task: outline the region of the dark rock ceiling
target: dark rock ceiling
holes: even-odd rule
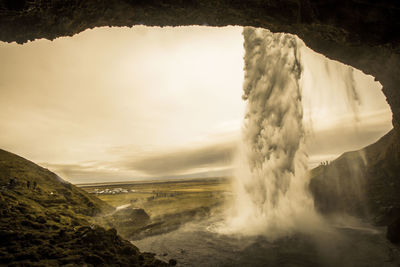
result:
[[[298,35],[312,49],[331,58],[353,66],[375,77],[381,82],[393,112],[395,130],[399,129],[400,115],[400,92],[398,88],[400,81],[400,2],[396,0],[385,0],[381,1],[367,0],[250,0],[94,0],[0,0],[0,41],[21,43],[40,38],[52,39],[62,36],[71,36],[88,28],[103,26],[131,26],[140,24],[161,26],[198,25],[220,26],[233,25],[264,27],[276,32],[286,32]]]

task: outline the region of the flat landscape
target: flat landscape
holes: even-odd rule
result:
[[[132,240],[141,238],[150,235],[158,234],[176,229],[183,223],[201,218],[203,219],[210,214],[211,210],[221,206],[231,197],[231,180],[228,178],[206,178],[204,179],[182,180],[173,180],[163,181],[97,184],[90,184],[78,185],[87,192],[96,196],[117,209],[117,211],[111,215],[98,218],[98,223],[110,227],[116,228],[121,235]]]

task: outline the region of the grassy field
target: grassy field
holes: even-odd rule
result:
[[[231,191],[230,179],[220,178],[207,179],[185,180],[176,181],[152,182],[117,184],[86,185],[81,188],[92,194],[93,193],[102,200],[115,207],[129,204],[134,208],[142,208],[153,218],[161,216],[179,213],[204,207],[211,207],[224,200]],[[112,190],[117,188],[120,188],[128,191],[128,193],[104,194],[97,194],[93,192],[103,191],[106,189]]]

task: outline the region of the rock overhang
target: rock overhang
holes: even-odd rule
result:
[[[275,32],[285,32],[298,35],[310,48],[330,58],[352,66],[374,76],[383,86],[383,90],[392,109],[394,126],[397,131],[400,120],[400,93],[397,88],[400,83],[400,32],[396,29],[400,28],[400,3],[393,0],[380,1],[364,0],[339,1],[305,0],[251,0],[247,1],[235,0],[91,0],[84,1],[72,0],[65,1],[43,0],[32,1],[24,0],[0,0],[0,41],[23,43],[28,41],[43,38],[52,40],[62,36],[71,36],[87,29],[102,26],[130,27],[136,25],[161,26],[205,25],[219,27],[231,25],[262,27]]]

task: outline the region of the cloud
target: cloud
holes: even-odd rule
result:
[[[355,123],[351,115],[338,118],[332,118],[329,120],[329,125],[319,125],[323,127],[315,127],[313,132],[310,133],[307,137],[307,145],[309,156],[309,167],[311,168],[317,166],[320,162],[328,160],[329,161],[333,160],[345,152],[358,150],[375,142],[386,133],[392,129],[391,119],[391,115],[390,111],[384,110],[366,113],[360,113],[359,122]]]
[[[111,162],[124,155],[109,152],[107,148],[131,146],[131,151],[161,150],[192,143],[217,131],[219,126],[231,121],[240,122],[243,116],[244,104],[240,97],[243,78],[242,39],[240,27],[215,28],[194,26],[190,27],[170,27],[98,28],[70,37],[60,38],[53,41],[39,40],[22,45],[0,43],[0,57],[5,68],[0,73],[0,146],[37,162],[66,163],[79,163],[88,160]]]
[[[167,152],[161,152],[157,150],[152,152],[142,151],[133,155],[127,155],[132,146],[122,147],[116,147],[116,149],[110,149],[112,152],[120,155],[119,160],[111,161],[90,161],[75,163],[53,163],[43,162],[39,164],[45,167],[56,173],[61,177],[73,183],[120,181],[151,179],[178,178],[183,177],[195,178],[225,175],[230,174],[231,162],[235,152],[237,143],[236,140],[229,139],[229,141],[196,145],[187,146],[180,148],[171,149]]]
[[[61,163],[40,163],[41,166],[48,168],[64,179],[72,183],[98,182],[109,181],[117,181],[130,180],[138,174],[133,172],[122,171],[113,167],[109,163],[101,162],[91,162],[89,163],[76,163],[72,164],[66,163],[65,164]]]
[[[138,158],[133,157],[124,159],[117,166],[127,170],[133,170],[142,172],[149,175],[170,175],[194,172],[204,169],[221,168],[225,168],[230,165],[236,148],[236,144],[233,140],[228,142],[213,144],[199,147],[178,149],[168,152],[150,154],[146,156]]]

